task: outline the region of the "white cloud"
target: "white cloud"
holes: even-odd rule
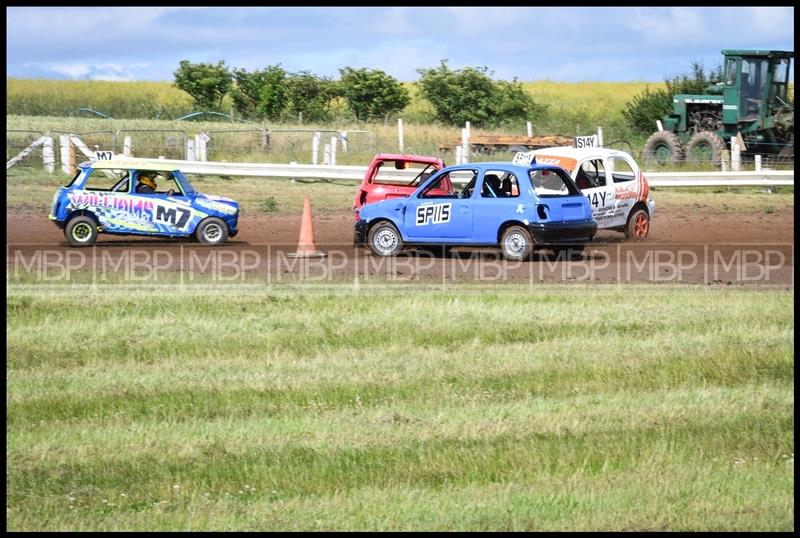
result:
[[[43,66],[47,70],[73,78],[77,79],[86,76],[91,72],[91,68],[89,65],[82,63],[77,63],[75,64],[51,64]]]

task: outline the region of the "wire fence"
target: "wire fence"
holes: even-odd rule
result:
[[[208,130],[205,156],[208,161],[284,163],[311,164],[314,159],[315,136],[317,148],[316,158],[319,165],[326,162],[325,146],[336,146],[335,164],[358,165],[369,163],[376,152],[442,156],[447,164],[455,163],[455,147],[461,144],[460,129],[433,125],[428,128],[415,130],[412,138],[408,137],[401,148],[398,130],[389,127],[374,129],[281,128],[271,129],[248,126]],[[126,128],[75,132],[53,130],[48,133],[39,130],[7,129],[6,148],[6,161],[11,159],[44,135],[53,136],[57,164],[60,160],[59,136],[73,134],[82,140],[91,151],[112,150],[120,155],[128,152],[135,157],[177,159],[191,159],[195,133],[175,128]],[[688,159],[680,163],[652,162],[643,155],[642,148],[625,139],[612,139],[606,130],[607,147],[623,150],[631,154],[646,171],[719,170],[731,167],[729,151],[723,158],[726,166],[709,158]],[[510,160],[519,148],[510,145],[482,153],[470,151],[469,160],[473,162],[485,161]],[[794,156],[769,153],[761,156],[761,167],[773,169],[794,169]],[[38,147],[8,171],[11,175],[18,170],[42,168],[42,148]],[[741,170],[754,170],[757,166],[755,153],[741,153]],[[509,129],[509,135],[527,136],[526,128]],[[580,124],[570,127],[574,132],[582,132]],[[565,130],[559,134],[567,137],[575,135]],[[78,161],[84,160],[83,154],[78,153]],[[130,148],[125,148],[126,140],[130,141]],[[533,135],[540,130],[534,127]]]

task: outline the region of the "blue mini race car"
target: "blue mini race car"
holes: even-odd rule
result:
[[[591,206],[565,170],[553,165],[489,162],[463,164],[444,168],[432,176],[409,196],[366,205],[361,208],[355,227],[355,245],[366,245],[377,256],[389,256],[399,253],[405,245],[484,246],[499,246],[505,259],[522,260],[529,257],[535,245],[560,250],[580,251],[596,235],[597,223],[592,217]]]
[[[197,192],[183,174],[172,165],[156,161],[111,159],[106,161],[86,162],[79,165],[77,174],[69,184],[61,187],[54,195],[50,218],[63,230],[69,243],[74,246],[87,246],[95,243],[98,233],[171,237],[196,237],[202,244],[217,245],[236,235],[239,212],[238,203],[228,198],[207,195]]]

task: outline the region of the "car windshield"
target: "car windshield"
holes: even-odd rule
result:
[[[371,184],[384,185],[418,186],[436,172],[436,167],[432,164],[420,163],[407,161],[391,160],[387,160],[382,162],[378,163],[375,173],[371,180]]]

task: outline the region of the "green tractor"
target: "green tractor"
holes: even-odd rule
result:
[[[683,162],[710,162],[716,166],[721,164],[724,152],[728,147],[726,140],[736,139],[743,153],[777,155],[781,160],[793,162],[794,112],[787,95],[793,51],[724,50],[724,81],[709,86],[703,95],[674,95],[674,111],[662,119],[658,131],[651,135],[645,144],[643,155],[646,162],[662,164]]]

